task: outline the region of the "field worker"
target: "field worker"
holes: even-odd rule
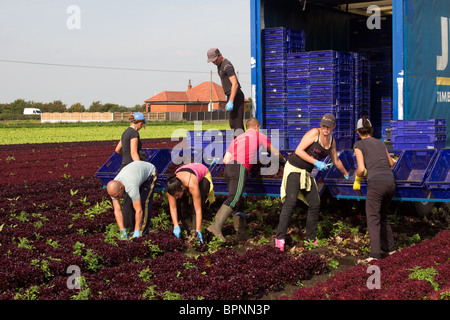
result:
[[[221,80],[222,87],[227,97],[226,111],[231,111],[229,120],[230,128],[234,130],[238,129],[245,130],[244,127],[245,99],[238,80],[233,66],[229,60],[225,59],[217,48],[211,48],[207,53],[207,63],[211,62],[217,66],[218,74]]]
[[[131,121],[130,125],[123,133],[119,142],[116,147],[115,152],[119,154],[123,157],[122,162],[121,169],[126,165],[134,161],[145,161],[145,153],[141,152],[142,147],[142,143],[140,139],[139,130],[143,128],[147,123],[144,115],[140,112],[136,112],[129,116],[129,120]]]
[[[339,171],[348,179],[348,173],[337,155],[336,148],[336,144],[331,134],[336,125],[336,120],[333,114],[329,113],[323,116],[320,123],[320,128],[313,128],[305,134],[296,149],[294,153],[290,155],[284,169],[280,194],[283,205],[279,220],[275,242],[275,246],[284,252],[285,239],[287,231],[293,211],[297,206],[297,200],[301,200],[308,205],[306,225],[306,236],[307,240],[316,241],[316,236],[320,206],[320,197],[315,179],[311,174],[315,166],[319,171],[326,170],[330,167],[321,161],[328,156]]]
[[[138,237],[146,235],[149,230],[152,206],[152,201],[154,184],[156,180],[156,171],[154,165],[148,162],[140,161],[134,161],[124,167],[114,179],[107,184],[107,192],[111,197],[113,205],[115,218],[120,230],[121,238],[127,238],[127,234],[126,229],[134,229],[133,237]],[[123,210],[119,201],[126,193],[132,202],[123,202]]]
[[[368,262],[372,260],[381,258],[381,250],[387,253],[391,253],[395,251],[395,247],[393,233],[387,218],[390,203],[395,191],[395,183],[394,176],[391,169],[394,165],[394,161],[390,156],[384,143],[380,140],[372,137],[373,129],[370,120],[364,117],[357,122],[357,133],[362,140],[355,142],[354,149],[357,162],[357,167],[356,176],[361,178],[365,176],[365,172],[367,172],[367,192],[365,208],[366,212],[367,224],[370,240],[371,249],[369,257],[365,260]],[[354,185],[355,190],[359,188]],[[359,178],[354,179],[359,181]]]
[[[168,177],[166,189],[169,203],[169,207],[172,220],[174,227],[173,232],[178,239],[181,234],[181,229],[178,222],[179,214],[183,226],[190,234],[191,230],[195,230],[198,236],[199,242],[203,242],[201,227],[203,214],[203,210],[206,209],[208,203],[212,204],[215,200],[211,175],[207,167],[200,163],[192,163],[181,166],[177,169],[174,174]]]
[[[225,165],[225,169],[224,174],[228,189],[228,197],[223,203],[216,215],[214,223],[210,225],[207,229],[215,235],[225,242],[226,240],[222,233],[222,228],[227,218],[233,213],[233,219],[234,227],[237,233],[236,238],[237,241],[245,241],[248,237],[246,232],[247,228],[245,220],[245,215],[242,211],[244,203],[243,198],[243,192],[246,181],[253,164],[257,163],[257,152],[261,146],[269,151],[278,162],[280,158],[284,159],[284,156],[279,153],[279,150],[272,146],[268,137],[260,132],[260,122],[255,118],[249,118],[246,123],[247,131],[238,136],[232,141],[225,154],[223,161]]]

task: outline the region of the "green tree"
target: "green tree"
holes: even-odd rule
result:
[[[72,105],[66,110],[69,112],[85,112],[86,110],[84,106],[80,103],[76,103]]]
[[[103,112],[103,104],[99,101],[96,101],[92,102],[92,103],[88,109],[89,112]]]

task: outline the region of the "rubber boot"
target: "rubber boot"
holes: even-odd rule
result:
[[[245,219],[241,216],[237,215],[233,215],[233,220],[234,228],[236,232],[236,241],[240,242],[241,241],[245,241],[249,239],[249,237],[247,233],[247,225]]]
[[[215,216],[215,220],[213,224],[210,225],[210,226],[206,229],[211,232],[215,235],[219,237],[219,239],[223,241],[224,242],[226,242],[226,240],[222,233],[222,229],[223,225],[228,217],[232,212],[233,210],[228,206],[224,204],[223,203],[219,210]]]

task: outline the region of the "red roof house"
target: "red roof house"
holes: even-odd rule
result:
[[[220,109],[224,110],[227,100],[224,92],[221,86],[216,83],[207,81],[200,84],[194,87],[192,87],[189,80],[188,91],[164,91],[146,100],[145,100],[147,112],[202,112],[209,111],[208,106],[211,100],[214,107],[211,109]]]

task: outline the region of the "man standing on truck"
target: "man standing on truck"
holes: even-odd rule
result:
[[[245,99],[238,80],[233,66],[229,60],[225,59],[217,48],[211,48],[207,53],[207,63],[211,62],[217,66],[219,76],[221,80],[222,87],[227,97],[226,111],[231,111],[229,120],[230,128],[234,130],[241,129],[245,131],[243,122],[245,110]]]
[[[133,237],[139,237],[145,235],[148,231],[150,224],[152,205],[152,200],[154,184],[156,180],[156,173],[155,166],[149,162],[139,161],[133,161],[122,169],[117,175],[114,180],[110,181],[107,185],[107,192],[112,200],[115,218],[120,230],[121,238],[127,238],[126,228],[134,229]],[[130,197],[132,201],[130,205],[126,205],[122,208],[119,201],[123,196],[125,192]],[[130,216],[126,221],[134,221],[134,225],[124,225],[124,215]]]

